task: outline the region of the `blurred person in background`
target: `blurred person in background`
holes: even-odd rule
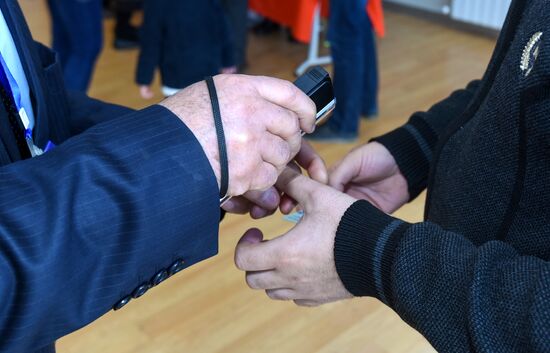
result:
[[[367,0],[331,0],[328,37],[331,47],[334,71],[334,84],[335,94],[338,102],[333,118],[309,137],[308,138],[315,140],[335,142],[352,142],[357,139],[359,132],[359,121],[361,116],[368,118],[375,117],[378,113],[378,75],[376,45],[372,23],[366,11]]]
[[[114,0],[115,28],[115,38],[113,44],[114,48],[118,50],[131,49],[139,48],[139,28],[133,25],[131,21],[133,14],[138,10],[142,8],[143,4],[143,0]]]
[[[162,91],[165,96],[170,96],[182,89],[207,77],[220,73],[235,73],[236,69],[232,42],[226,17],[219,0],[195,0],[191,1],[167,0],[145,0],[144,5],[144,18],[141,34],[141,50],[136,75],[136,81],[140,87],[140,93],[143,99],[153,99],[154,94],[150,86],[153,80],[156,69],[160,70],[162,85]]]
[[[114,18],[115,24],[113,46],[116,50],[121,50],[134,49],[139,47],[139,28],[132,24],[132,17],[136,11],[142,9],[143,4],[143,0],[103,0],[103,6],[105,13],[105,17],[110,18]]]
[[[96,62],[103,46],[102,4],[101,0],[48,0],[48,4],[52,18],[52,35],[53,41],[52,46],[59,56],[66,86],[70,90],[86,92],[90,84]]]
[[[234,54],[235,64],[238,70],[241,71],[246,67],[247,60],[246,56],[247,52],[248,22],[248,0],[221,0],[222,5],[224,8],[229,24],[234,46]]]

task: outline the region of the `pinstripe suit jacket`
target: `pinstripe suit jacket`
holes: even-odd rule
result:
[[[53,352],[55,340],[88,324],[116,306],[120,307],[184,268],[213,255],[217,252],[218,221],[220,216],[217,183],[208,161],[191,131],[166,109],[156,106],[137,112],[65,92],[59,65],[53,52],[33,41],[16,0],[0,0],[0,7],[7,21],[17,46],[30,86],[36,117],[35,142],[42,148],[49,139],[59,145],[54,150],[34,159],[21,161],[13,138],[5,128],[6,112],[0,108],[0,353]]]

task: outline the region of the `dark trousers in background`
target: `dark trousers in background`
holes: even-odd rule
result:
[[[89,86],[97,58],[101,50],[103,43],[102,6],[102,0],[48,0],[52,18],[53,42],[52,47],[58,53],[62,66],[67,89],[85,92]]]
[[[220,0],[225,11],[230,27],[231,32],[233,36],[233,42],[235,50],[235,62],[238,68],[241,69],[246,65],[247,42],[248,30],[248,0]]]
[[[116,1],[112,1],[112,7],[115,13],[116,20],[115,29],[115,37],[116,39],[133,41],[138,42],[139,40],[137,33],[137,28],[132,25],[131,22],[134,12],[143,8],[143,0],[118,0]]]
[[[334,84],[337,106],[334,115],[328,123],[332,129],[339,132],[354,133],[358,132],[359,124],[359,119],[361,115],[369,116],[376,115],[378,110],[377,98],[378,94],[378,74],[376,46],[372,25],[366,11],[367,0],[330,0],[329,32],[328,37],[330,42],[334,68]]]

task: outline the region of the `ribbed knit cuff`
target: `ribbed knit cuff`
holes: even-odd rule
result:
[[[356,201],[345,213],[341,220],[337,230],[334,248],[335,261],[337,272],[347,290],[355,296],[374,296],[390,306],[393,301],[391,286],[391,271],[396,249],[405,232],[409,228],[410,224],[394,218],[382,212],[366,201]]]
[[[424,120],[413,116],[407,124],[389,133],[373,139],[373,140],[382,144],[386,147],[395,159],[398,166],[408,182],[410,200],[414,199],[426,188],[432,155],[437,141],[437,136]]]

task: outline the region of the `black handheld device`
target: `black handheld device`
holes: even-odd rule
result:
[[[313,100],[316,105],[317,109],[316,125],[320,125],[328,119],[334,111],[336,104],[333,88],[332,81],[328,72],[323,68],[319,66],[315,66],[309,70],[303,75],[298,78],[294,83],[297,87],[309,96]]]
[[[329,119],[336,106],[336,100],[334,95],[332,81],[328,72],[323,68],[319,66],[315,66],[297,79],[294,83],[297,87],[311,98],[315,104],[317,109],[316,121],[316,125],[319,125]],[[220,204],[222,205],[232,197],[228,195],[221,199],[220,200]]]

